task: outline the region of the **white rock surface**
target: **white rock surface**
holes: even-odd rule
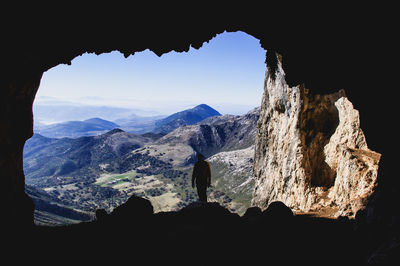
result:
[[[346,98],[342,96],[335,104],[339,111],[339,118],[340,122],[335,132],[332,136],[329,143],[325,146],[324,151],[328,165],[336,170],[336,176],[335,183],[329,194],[329,199],[331,199],[331,204],[338,206],[338,210],[337,215],[354,215],[358,210],[366,205],[368,197],[372,194],[377,184],[377,173],[380,154],[372,151],[368,149],[365,137],[360,127],[359,116],[358,111],[354,109],[352,103]]]

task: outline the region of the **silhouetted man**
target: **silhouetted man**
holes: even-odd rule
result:
[[[207,202],[207,192],[206,194],[207,187],[211,187],[211,171],[209,163],[204,160],[204,156],[202,154],[198,154],[197,156],[198,160],[195,164],[193,169],[192,180],[192,185],[193,189],[196,183],[198,195],[201,202]]]

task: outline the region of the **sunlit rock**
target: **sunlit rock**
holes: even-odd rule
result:
[[[365,137],[360,127],[359,114],[347,98],[343,90],[330,94],[323,95],[311,94],[304,85],[289,87],[286,82],[282,65],[278,63],[278,68],[273,78],[267,70],[265,81],[265,90],[262,101],[260,118],[258,122],[258,131],[256,137],[254,171],[256,182],[252,205],[265,209],[272,201],[281,201],[297,212],[312,212],[322,216],[335,217],[341,215],[353,216],[358,210],[366,205],[368,198],[373,192],[376,186],[377,178],[377,172],[380,155],[368,149]]]

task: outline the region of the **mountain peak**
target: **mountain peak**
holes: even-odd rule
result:
[[[210,105],[205,104],[200,104],[194,107],[195,108],[201,108],[214,109],[209,106]]]
[[[212,113],[215,113],[215,115],[221,115],[218,111],[206,104],[200,104],[191,109],[203,109],[208,111]]]
[[[119,128],[115,128],[109,131],[104,135],[108,135],[106,136],[114,134],[116,133],[125,132],[125,131]]]
[[[156,122],[156,127],[155,132],[168,133],[181,126],[194,124],[212,116],[221,116],[221,114],[217,111],[211,107],[205,104],[201,104],[189,109],[187,109],[173,114],[167,117]]]
[[[92,122],[107,121],[98,117],[93,117],[95,118],[92,118],[84,120],[84,122]]]

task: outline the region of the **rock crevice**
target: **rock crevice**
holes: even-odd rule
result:
[[[339,123],[339,118],[338,111],[334,104],[337,99],[345,94],[343,90],[336,93],[324,95],[313,95],[305,88],[301,86],[300,88],[300,92],[302,103],[299,120],[299,128],[301,144],[303,148],[303,167],[306,171],[306,175],[309,179],[308,181],[312,187],[330,187],[334,184],[336,172],[325,161],[324,146],[329,143],[330,138],[335,131]]]

